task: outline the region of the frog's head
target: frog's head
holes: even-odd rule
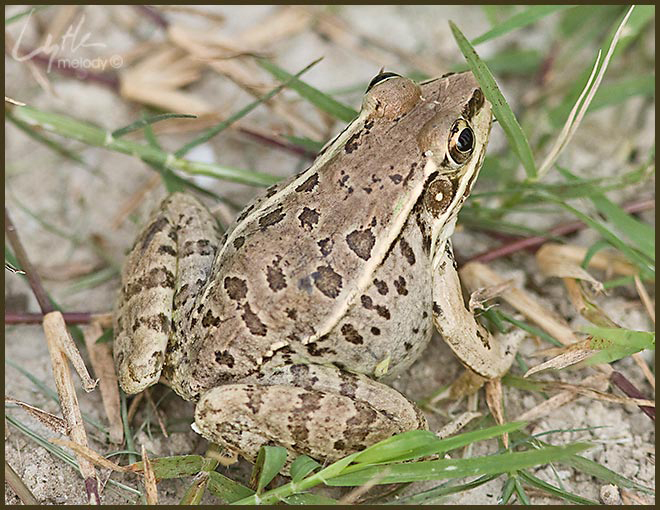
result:
[[[390,120],[394,124],[403,116],[416,118],[415,133],[410,134],[416,139],[419,151],[423,155],[425,180],[423,190],[424,220],[430,225],[432,244],[436,249],[444,246],[444,242],[451,234],[456,215],[469,194],[479,172],[484,158],[492,121],[491,107],[471,72],[448,75],[418,84],[394,73],[380,73],[369,85],[363,104],[363,110],[368,110],[369,114]]]
[[[362,114],[381,123],[389,124],[392,130],[399,129],[398,144],[389,149],[388,157],[394,161],[397,157],[397,150],[414,151],[418,156],[420,165],[416,168],[423,170],[423,177],[411,192],[421,200],[421,220],[429,227],[431,254],[438,253],[444,246],[446,239],[451,235],[457,214],[469,194],[479,172],[484,158],[492,121],[491,107],[471,72],[447,75],[418,84],[409,79],[390,72],[384,72],[375,77],[369,85],[363,101]],[[406,139],[412,142],[403,148]]]

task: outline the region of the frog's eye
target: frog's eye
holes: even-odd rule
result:
[[[451,159],[457,164],[463,164],[468,160],[474,149],[475,139],[474,132],[465,120],[459,119],[454,124],[450,132],[448,149]]]
[[[381,72],[376,76],[372,79],[367,88],[366,91],[367,92],[372,89],[375,85],[389,78],[394,77],[400,77],[400,75],[392,72]]]

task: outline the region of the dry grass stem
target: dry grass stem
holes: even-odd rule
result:
[[[120,73],[120,95],[126,99],[153,106],[175,113],[199,115],[213,111],[212,105],[190,93],[182,91],[181,88],[199,80],[203,64],[192,59],[177,48],[166,47],[150,55],[131,67],[123,69]]]
[[[112,470],[118,472],[131,472],[131,470],[126,467],[117,464],[109,460],[90,448],[72,441],[54,438],[49,439],[49,441],[54,444],[71,449],[77,456],[85,458],[90,462],[100,467]]]
[[[542,272],[547,276],[563,278],[572,278],[586,281],[590,283],[595,292],[603,292],[603,286],[601,282],[597,280],[579,265],[582,259],[575,258],[575,247],[571,246],[566,246],[554,243],[547,243],[540,248],[536,254],[537,263]]]
[[[655,307],[641,280],[638,275],[634,276],[635,285],[636,289],[645,308],[649,316],[655,325]]]
[[[5,96],[5,102],[17,106],[25,106],[26,104],[11,98],[7,96]]]
[[[156,417],[161,432],[165,438],[170,438],[167,432],[166,427],[163,420],[161,411],[157,407],[152,397],[150,391],[147,387],[144,392],[152,410]]]
[[[139,407],[139,406],[145,395],[143,391],[134,396],[133,400],[132,400],[127,412],[127,418],[128,424],[132,422]]]
[[[536,301],[531,295],[519,288],[510,287],[502,292],[501,297],[510,305],[549,334],[565,345],[573,344],[578,340],[572,330],[564,320],[555,313],[549,310]],[[470,289],[495,286],[502,286],[506,281],[485,265],[478,262],[471,262],[464,265],[460,270],[461,281]]]
[[[338,17],[326,12],[317,13],[318,18],[315,27],[316,31],[334,43],[347,49],[351,52],[370,60],[379,66],[392,66],[401,61],[433,77],[442,75],[447,72],[447,68],[435,64],[433,59],[425,58],[424,56],[405,51],[367,35],[359,33]]]
[[[493,417],[498,425],[501,425],[505,423],[504,410],[504,398],[502,386],[500,377],[497,379],[489,380],[485,386],[486,401]],[[503,444],[505,448],[508,448],[509,441],[508,440],[508,433],[503,433],[502,438]]]
[[[68,342],[73,343],[60,312],[55,311],[44,315],[43,326],[51,359],[55,384],[60,400],[63,416],[67,425],[69,439],[87,449],[88,446],[87,437],[72,378],[67,359],[67,354],[64,349]],[[76,454],[81,473],[85,481],[85,485],[88,492],[88,500],[90,504],[99,504],[98,482],[94,466],[88,459]]]
[[[144,445],[142,445],[142,455],[144,475],[145,494],[147,503],[149,505],[158,505],[158,495],[155,475],[150,461],[147,455],[146,449]]]
[[[599,326],[606,327],[619,327],[598,307],[589,301],[585,295],[584,290],[578,281],[571,278],[563,278],[563,282],[567,290],[568,295],[574,308],[585,318],[590,322]]]
[[[113,219],[111,223],[111,228],[115,230],[119,228],[130,214],[142,203],[146,194],[150,191],[158,186],[162,181],[160,174],[152,174],[147,182],[130,195],[128,199],[123,203]]]
[[[63,419],[59,417],[23,402],[9,397],[5,397],[5,402],[16,404],[35,418],[50,430],[63,435],[68,435],[67,424]]]
[[[654,375],[646,362],[643,357],[640,353],[635,353],[631,356],[635,362],[641,369],[645,377],[655,391],[655,379]]]
[[[560,393],[551,397],[516,417],[513,421],[533,421],[543,417],[549,415],[557,409],[574,400],[578,395],[576,391],[570,390],[565,390]],[[603,391],[606,390],[609,384],[609,376],[605,374],[595,374],[584,379],[580,382],[584,386],[591,386]]]
[[[17,473],[16,473],[6,460],[5,463],[5,482],[9,485],[19,498],[24,505],[38,505],[39,503],[32,493]]]
[[[585,340],[564,348],[564,352],[542,363],[531,368],[525,373],[523,377],[527,377],[543,370],[550,369],[554,369],[559,370],[583,361],[598,351],[590,348],[590,339]],[[547,351],[555,351],[558,349],[550,349]]]
[[[87,392],[91,392],[96,386],[99,380],[93,380],[90,375],[79,351],[73,339],[68,331],[62,313],[57,311],[45,315],[43,321],[43,325],[47,339],[50,337],[67,357],[72,364],[81,379],[83,388]]]
[[[102,335],[103,331],[99,323],[93,323],[83,329],[84,337],[91,364],[95,374],[99,380],[99,387],[105,412],[109,423],[109,436],[112,443],[119,444],[123,442],[123,427],[120,410],[121,406],[117,378],[115,372],[111,346],[107,343],[96,343],[97,339]]]
[[[446,438],[456,434],[467,425],[471,421],[482,416],[480,412],[469,411],[463,413],[455,419],[446,425],[441,428],[436,434],[440,438]]]

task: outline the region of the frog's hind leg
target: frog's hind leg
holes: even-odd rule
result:
[[[417,407],[394,389],[367,377],[342,371],[334,367],[299,364],[284,366],[269,374],[257,378],[254,384],[233,384],[216,387],[203,394],[196,407],[195,416],[196,427],[202,435],[211,441],[222,444],[251,461],[255,461],[262,445],[279,445],[290,451],[289,462],[298,454],[305,454],[320,461],[332,462],[403,431],[427,428],[426,419]]]
[[[166,198],[139,235],[127,258],[122,274],[121,288],[115,308],[114,321],[115,340],[113,349],[119,382],[123,390],[129,394],[137,393],[158,381],[163,367],[168,341],[173,331],[173,311],[188,304],[205,282],[210,271],[219,242],[218,224],[205,207],[192,196],[176,192]]]

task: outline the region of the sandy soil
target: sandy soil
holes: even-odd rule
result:
[[[56,155],[6,122],[6,202],[29,255],[43,276],[46,288],[65,310],[109,312],[119,282],[116,275],[101,284],[75,289],[72,277],[61,277],[76,268],[104,263],[118,268],[142,221],[165,194],[161,185],[151,190],[118,228],[112,224],[129,196],[152,179],[153,171],[134,157],[68,143],[86,160],[87,168]],[[380,49],[366,55],[323,39],[308,28],[266,47],[283,67],[295,71],[321,55],[325,59],[306,75],[307,82],[329,91],[367,82],[381,67],[406,73],[406,55],[417,55],[440,73],[448,71],[448,63],[461,61],[446,20],[454,19],[465,33],[474,36],[490,28],[482,11],[475,7],[421,6],[352,6],[335,11],[356,35],[370,36],[404,52],[402,56]],[[592,429],[551,435],[554,445],[585,439],[596,445],[583,455],[643,485],[655,487],[654,423],[634,406],[606,403],[582,397],[531,424],[528,430],[534,433],[556,429]],[[637,98],[614,108],[604,109],[588,117],[561,162],[583,176],[612,175],[623,167],[629,146],[634,143],[643,155],[654,142],[655,107]],[[103,87],[40,70],[49,85],[43,89],[28,66],[5,56],[6,95],[47,111],[62,112],[114,130],[138,119],[142,108]],[[42,504],[85,504],[83,484],[77,472],[13,427],[6,425],[5,458]],[[133,7],[86,7],[78,37],[102,46],[82,46],[64,51],[69,57],[124,56],[142,40],[162,41],[165,33]],[[57,415],[59,407],[12,365],[19,366],[54,389],[50,362],[41,327],[23,325],[6,327],[5,359],[5,394]],[[284,176],[303,167],[297,156],[267,147],[232,129],[191,153],[189,157]],[[206,442],[188,428],[193,407],[164,388],[156,388],[154,398],[165,397],[162,404],[171,435],[165,440],[156,426],[138,432],[136,447],[146,446],[152,457],[205,451]],[[497,272],[526,287],[545,304],[567,318],[575,330],[585,323],[572,309],[560,281],[542,278],[532,256],[521,253],[490,264]],[[392,384],[412,398],[423,398],[458,374],[459,365],[439,338],[435,338],[423,358]],[[220,111],[232,113],[252,99],[243,90],[210,70],[188,89]],[[618,324],[640,330],[654,329],[635,292],[621,288],[596,300]],[[597,500],[609,490],[601,481],[560,465],[537,470],[536,475],[554,484],[558,478],[568,491]],[[225,22],[211,28],[226,37],[258,25],[276,10],[268,6],[214,7],[209,12],[225,15]],[[7,309],[34,311],[38,309],[30,290],[20,278],[6,272],[5,295]],[[502,490],[502,478],[475,490],[443,499],[454,504],[495,504]],[[518,31],[513,39],[523,47],[546,49],[554,30],[551,17],[531,30]],[[463,259],[494,245],[492,239],[462,230],[455,235],[455,250]],[[541,402],[540,394],[506,388],[506,414],[510,419]],[[256,188],[201,178],[200,184],[241,204],[256,192]],[[276,132],[288,132],[287,123],[262,106],[250,115],[245,124]],[[299,104],[296,111],[325,139],[342,126],[323,122],[309,105]],[[647,396],[654,392],[630,357],[614,365]],[[105,422],[99,392],[79,393],[81,409],[96,420]],[[24,25],[23,44],[31,48],[40,43],[34,20],[12,24],[7,31],[17,40]],[[186,481],[166,481],[158,484],[161,503],[177,503],[186,487]],[[503,90],[515,109],[526,91],[525,80],[502,80]],[[133,494],[106,484],[102,499],[106,505],[136,502]],[[200,30],[210,22],[191,13],[167,12],[170,21]],[[45,438],[57,436],[13,406],[5,410]],[[638,196],[655,197],[648,184],[610,196],[619,203]],[[54,29],[58,11],[50,9],[37,14],[43,33]],[[114,450],[96,430],[88,426],[92,448],[102,453]],[[166,148],[176,148],[191,135],[178,133],[160,135],[159,139]],[[250,467],[243,462],[222,470],[229,477],[245,480]],[[592,372],[571,370],[550,375],[568,382],[577,382]],[[571,218],[560,215],[542,215],[532,220],[542,227]],[[490,151],[498,151],[506,143],[499,127],[493,129]],[[511,37],[478,48],[484,57],[494,53],[499,44],[511,43]],[[574,243],[589,247],[595,236],[584,231],[574,237]],[[528,338],[520,349],[525,358],[541,347]],[[530,492],[534,504],[555,504],[561,501]],[[428,415],[434,431],[447,422],[447,416]],[[358,108],[361,92],[341,96],[342,100]],[[112,475],[112,479],[136,487],[135,477]],[[19,504],[17,497],[6,484],[6,504]],[[494,442],[475,448],[473,454],[493,452]],[[412,486],[411,493],[436,484],[430,483]],[[15,6],[6,9],[6,17],[23,10]],[[100,479],[105,483],[111,473],[100,468]],[[145,409],[138,413],[135,424],[143,421]],[[652,497],[636,493],[643,501],[652,503]],[[615,489],[609,500],[616,502],[620,495]],[[643,43],[654,49],[654,38]],[[204,503],[217,501],[207,494]],[[652,211],[643,217],[652,222]],[[92,238],[100,249],[92,250]],[[284,96],[296,101],[295,93]]]

